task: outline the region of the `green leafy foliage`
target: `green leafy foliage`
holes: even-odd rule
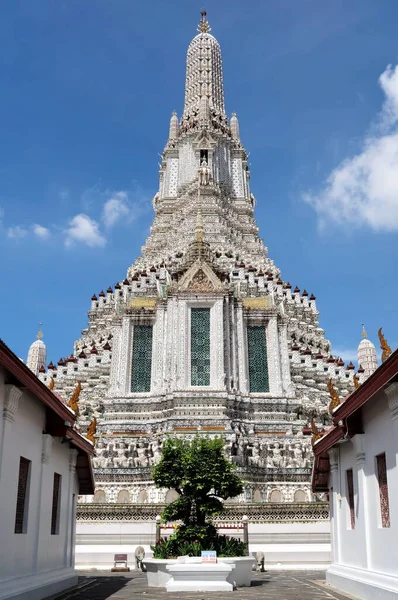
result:
[[[243,489],[243,484],[238,475],[234,472],[236,467],[224,457],[224,442],[221,438],[210,439],[197,436],[192,442],[186,442],[180,439],[172,438],[167,439],[163,446],[161,461],[153,468],[153,478],[157,487],[176,490],[180,497],[169,504],[161,515],[164,522],[181,520],[183,524],[177,528],[169,539],[163,538],[152,548],[155,558],[165,558],[184,555],[199,556],[202,550],[216,550],[219,556],[243,556],[246,552],[245,544],[237,539],[218,535],[217,531],[210,519],[225,510],[222,501],[239,495]]]
[[[171,558],[175,558],[179,556],[200,556],[202,550],[215,550],[218,557],[233,557],[244,556],[246,553],[246,547],[243,542],[235,538],[216,534],[211,538],[186,539],[183,534],[179,534],[178,530],[168,539],[163,537],[155,546],[151,546],[154,558],[159,558],[164,559]]]
[[[181,520],[186,524],[191,523],[205,524],[207,517],[212,517],[222,512],[223,504],[220,499],[232,498],[240,494],[243,489],[242,481],[234,471],[235,467],[230,461],[226,459],[223,452],[224,441],[220,438],[210,439],[197,436],[192,442],[185,442],[179,439],[169,438],[164,442],[161,461],[154,467],[153,476],[155,484],[160,488],[175,489],[181,497],[167,506],[162,516],[165,521]]]

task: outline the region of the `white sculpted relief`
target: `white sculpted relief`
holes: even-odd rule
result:
[[[280,442],[275,442],[273,446],[268,446],[267,467],[274,468],[281,468],[285,466],[285,461],[282,448]]]

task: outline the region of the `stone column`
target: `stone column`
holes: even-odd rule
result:
[[[274,315],[270,317],[266,331],[268,365],[269,376],[270,392],[275,395],[278,396],[282,395],[282,389],[281,366],[278,335],[277,316]]]
[[[186,389],[188,385],[188,379],[189,371],[188,358],[189,354],[187,344],[188,344],[187,325],[188,318],[187,311],[188,313],[187,301],[180,299],[178,302],[177,321],[176,326],[176,335],[178,339],[178,343],[176,344],[177,376],[177,385],[178,389]]]
[[[237,336],[238,358],[239,385],[239,389],[242,394],[249,394],[249,385],[247,367],[247,362],[246,358],[247,354],[247,346],[245,337],[245,329],[243,317],[243,308],[241,303],[239,303],[237,309]]]
[[[42,443],[41,462],[39,474],[38,496],[37,509],[35,521],[36,531],[36,541],[35,546],[37,550],[34,559],[34,571],[41,571],[42,565],[38,565],[38,559],[41,554],[40,549],[42,544],[41,537],[41,532],[42,522],[41,518],[43,514],[42,507],[45,494],[52,493],[52,485],[47,486],[44,483],[46,476],[47,465],[50,463],[52,447],[55,438],[48,434],[42,434]],[[46,531],[43,535],[44,536],[48,535]],[[49,518],[49,514],[45,516]]]
[[[120,386],[119,377],[121,346],[121,327],[120,325],[117,327],[112,327],[112,354],[110,372],[110,376],[109,380],[110,386],[108,394],[111,396],[117,395]]]
[[[358,530],[356,535],[361,537],[363,541],[364,551],[362,555],[361,567],[367,570],[369,563],[369,546],[371,538],[371,533],[369,529],[368,514],[369,516],[369,503],[367,485],[365,471],[365,434],[357,434],[351,439],[355,452],[357,471],[357,477],[358,491],[355,506],[356,529]],[[355,478],[354,485],[355,487]]]
[[[331,521],[331,538],[332,560],[332,564],[339,564],[340,560],[339,535],[339,530],[341,523],[341,494],[339,472],[339,448],[333,447],[328,451],[329,457],[330,470],[329,481],[330,515]]]
[[[291,394],[291,389],[292,383],[291,379],[290,364],[288,349],[287,326],[287,318],[285,317],[280,320],[279,326],[279,332],[280,352],[281,362],[282,382],[283,392],[287,395]]]
[[[224,358],[224,347],[223,324],[223,298],[217,299],[211,311],[210,330],[211,381],[211,386],[216,389],[225,390],[226,381],[225,381]]]
[[[232,388],[236,390],[240,389],[239,384],[238,353],[237,330],[236,319],[236,315],[235,302],[232,298],[230,306],[231,332],[231,344],[230,348],[231,356],[231,377],[233,381]]]
[[[151,378],[152,382],[151,390],[156,393],[160,392],[162,388],[163,376],[163,356],[164,334],[164,322],[165,308],[164,304],[158,304],[156,312],[156,317],[153,332],[153,345],[152,368],[152,374]]]
[[[118,365],[117,385],[116,383],[117,393],[123,396],[130,393],[132,351],[133,338],[132,322],[129,316],[124,316],[122,320],[122,327],[120,339],[120,349]]]
[[[67,567],[71,565],[71,557],[73,557],[74,549],[74,543],[73,534],[74,528],[72,524],[74,523],[74,514],[72,516],[74,487],[76,474],[76,466],[78,453],[77,449],[72,448],[69,452],[69,474],[66,509],[66,512],[64,516],[65,526],[67,529],[65,533],[64,560],[64,567]]]
[[[228,296],[224,298],[223,311],[223,350],[225,369],[226,379],[225,383],[227,390],[230,390],[230,385],[232,373],[231,364],[232,352],[233,352],[231,340],[231,333],[230,310],[230,305],[229,298]]]

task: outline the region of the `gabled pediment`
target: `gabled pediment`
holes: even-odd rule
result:
[[[216,142],[207,130],[202,130],[197,136],[194,141],[193,143],[197,148],[204,149],[211,149],[215,147],[216,143]]]
[[[198,259],[188,270],[179,282],[178,291],[201,293],[216,292],[224,291],[222,283],[215,273],[208,264]]]

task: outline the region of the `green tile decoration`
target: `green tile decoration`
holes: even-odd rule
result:
[[[247,329],[248,351],[249,365],[249,382],[250,392],[257,393],[269,391],[269,383],[267,357],[266,335],[265,326],[248,326]]]
[[[210,386],[210,308],[191,308],[191,386]]]
[[[152,346],[152,337],[153,327],[150,325],[135,325],[133,333],[133,351],[132,368],[131,391],[135,393],[144,392],[149,392],[151,385]]]

